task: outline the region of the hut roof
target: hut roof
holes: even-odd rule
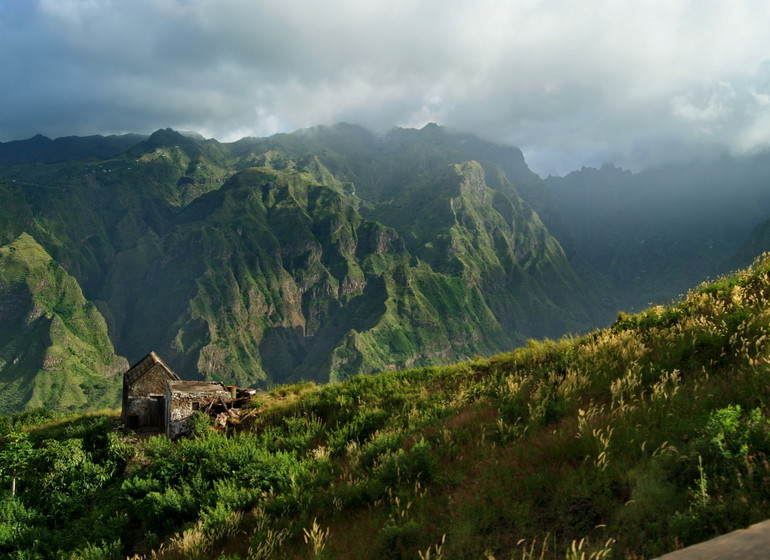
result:
[[[124,378],[127,386],[133,385],[145,375],[152,370],[157,371],[156,365],[160,367],[168,377],[170,381],[180,381],[179,377],[153,350],[150,353],[134,365],[125,373]]]
[[[228,392],[223,384],[219,382],[187,381],[171,381],[168,383],[169,393],[193,393],[197,394],[204,393]]]

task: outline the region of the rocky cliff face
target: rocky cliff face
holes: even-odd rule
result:
[[[498,258],[487,222],[480,218],[479,206],[489,205],[494,194],[484,183],[482,170],[476,163],[446,171],[442,179],[457,196],[441,199],[450,221],[418,241],[412,253],[397,230],[413,225],[400,223],[397,228],[360,216],[356,200],[333,185],[320,184],[310,172],[253,168],[235,175],[224,187],[193,202],[176,217],[173,234],[116,257],[109,284],[113,287],[105,300],[113,315],[126,317],[128,353],[139,353],[152,341],[169,351],[169,359],[206,377],[244,383],[310,378],[326,381],[360,373],[460,359],[505,348],[521,340],[520,332],[502,330],[503,306],[490,291],[504,288],[507,280],[520,291],[531,286],[517,286],[500,259],[513,261],[513,228],[497,213],[493,223],[504,231],[491,234],[509,242]],[[537,251],[549,256],[552,248],[534,245],[521,253],[524,260],[531,260]],[[500,282],[492,286],[480,266],[494,270]],[[145,305],[133,306],[139,285],[145,294]],[[440,246],[438,255],[418,249],[427,245]],[[179,297],[169,298],[168,286],[174,286]],[[512,325],[516,318],[506,315],[504,323]],[[157,321],[162,308],[165,322]],[[519,275],[528,276],[517,264]]]

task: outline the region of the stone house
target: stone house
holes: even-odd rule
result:
[[[167,381],[165,389],[165,427],[166,435],[173,439],[188,432],[190,417],[197,411],[203,411],[206,407],[218,402],[225,403],[232,400],[233,394],[220,382],[183,381]]]
[[[139,431],[162,430],[165,426],[165,414],[166,388],[168,383],[181,381],[178,375],[152,351],[124,373],[123,379],[122,422],[128,428]]]
[[[153,432],[164,432],[170,437],[174,438],[189,432],[189,418],[197,411],[205,412],[213,416],[225,412],[232,412],[249,401],[256,391],[234,387],[226,387],[220,382],[184,381],[154,352],[150,353],[124,373],[123,384],[122,421],[125,427],[136,431]]]

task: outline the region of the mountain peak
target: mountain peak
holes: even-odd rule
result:
[[[152,134],[148,140],[149,143],[158,144],[167,144],[170,142],[176,142],[190,140],[189,138],[170,128],[163,129],[159,129]]]
[[[186,134],[181,133],[171,128],[166,128],[155,131],[147,140],[136,145],[134,149],[140,152],[152,152],[159,148],[166,148],[179,147],[189,155],[199,155],[206,141]]]
[[[433,134],[437,134],[443,132],[444,128],[433,122],[430,122],[423,127],[420,131],[424,133]]]

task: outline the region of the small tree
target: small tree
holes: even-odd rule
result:
[[[33,453],[33,448],[26,433],[21,431],[11,431],[2,436],[2,441],[0,445],[0,474],[5,478],[10,478],[10,483],[11,495],[16,496],[16,489],[17,477],[22,474],[28,461]]]

